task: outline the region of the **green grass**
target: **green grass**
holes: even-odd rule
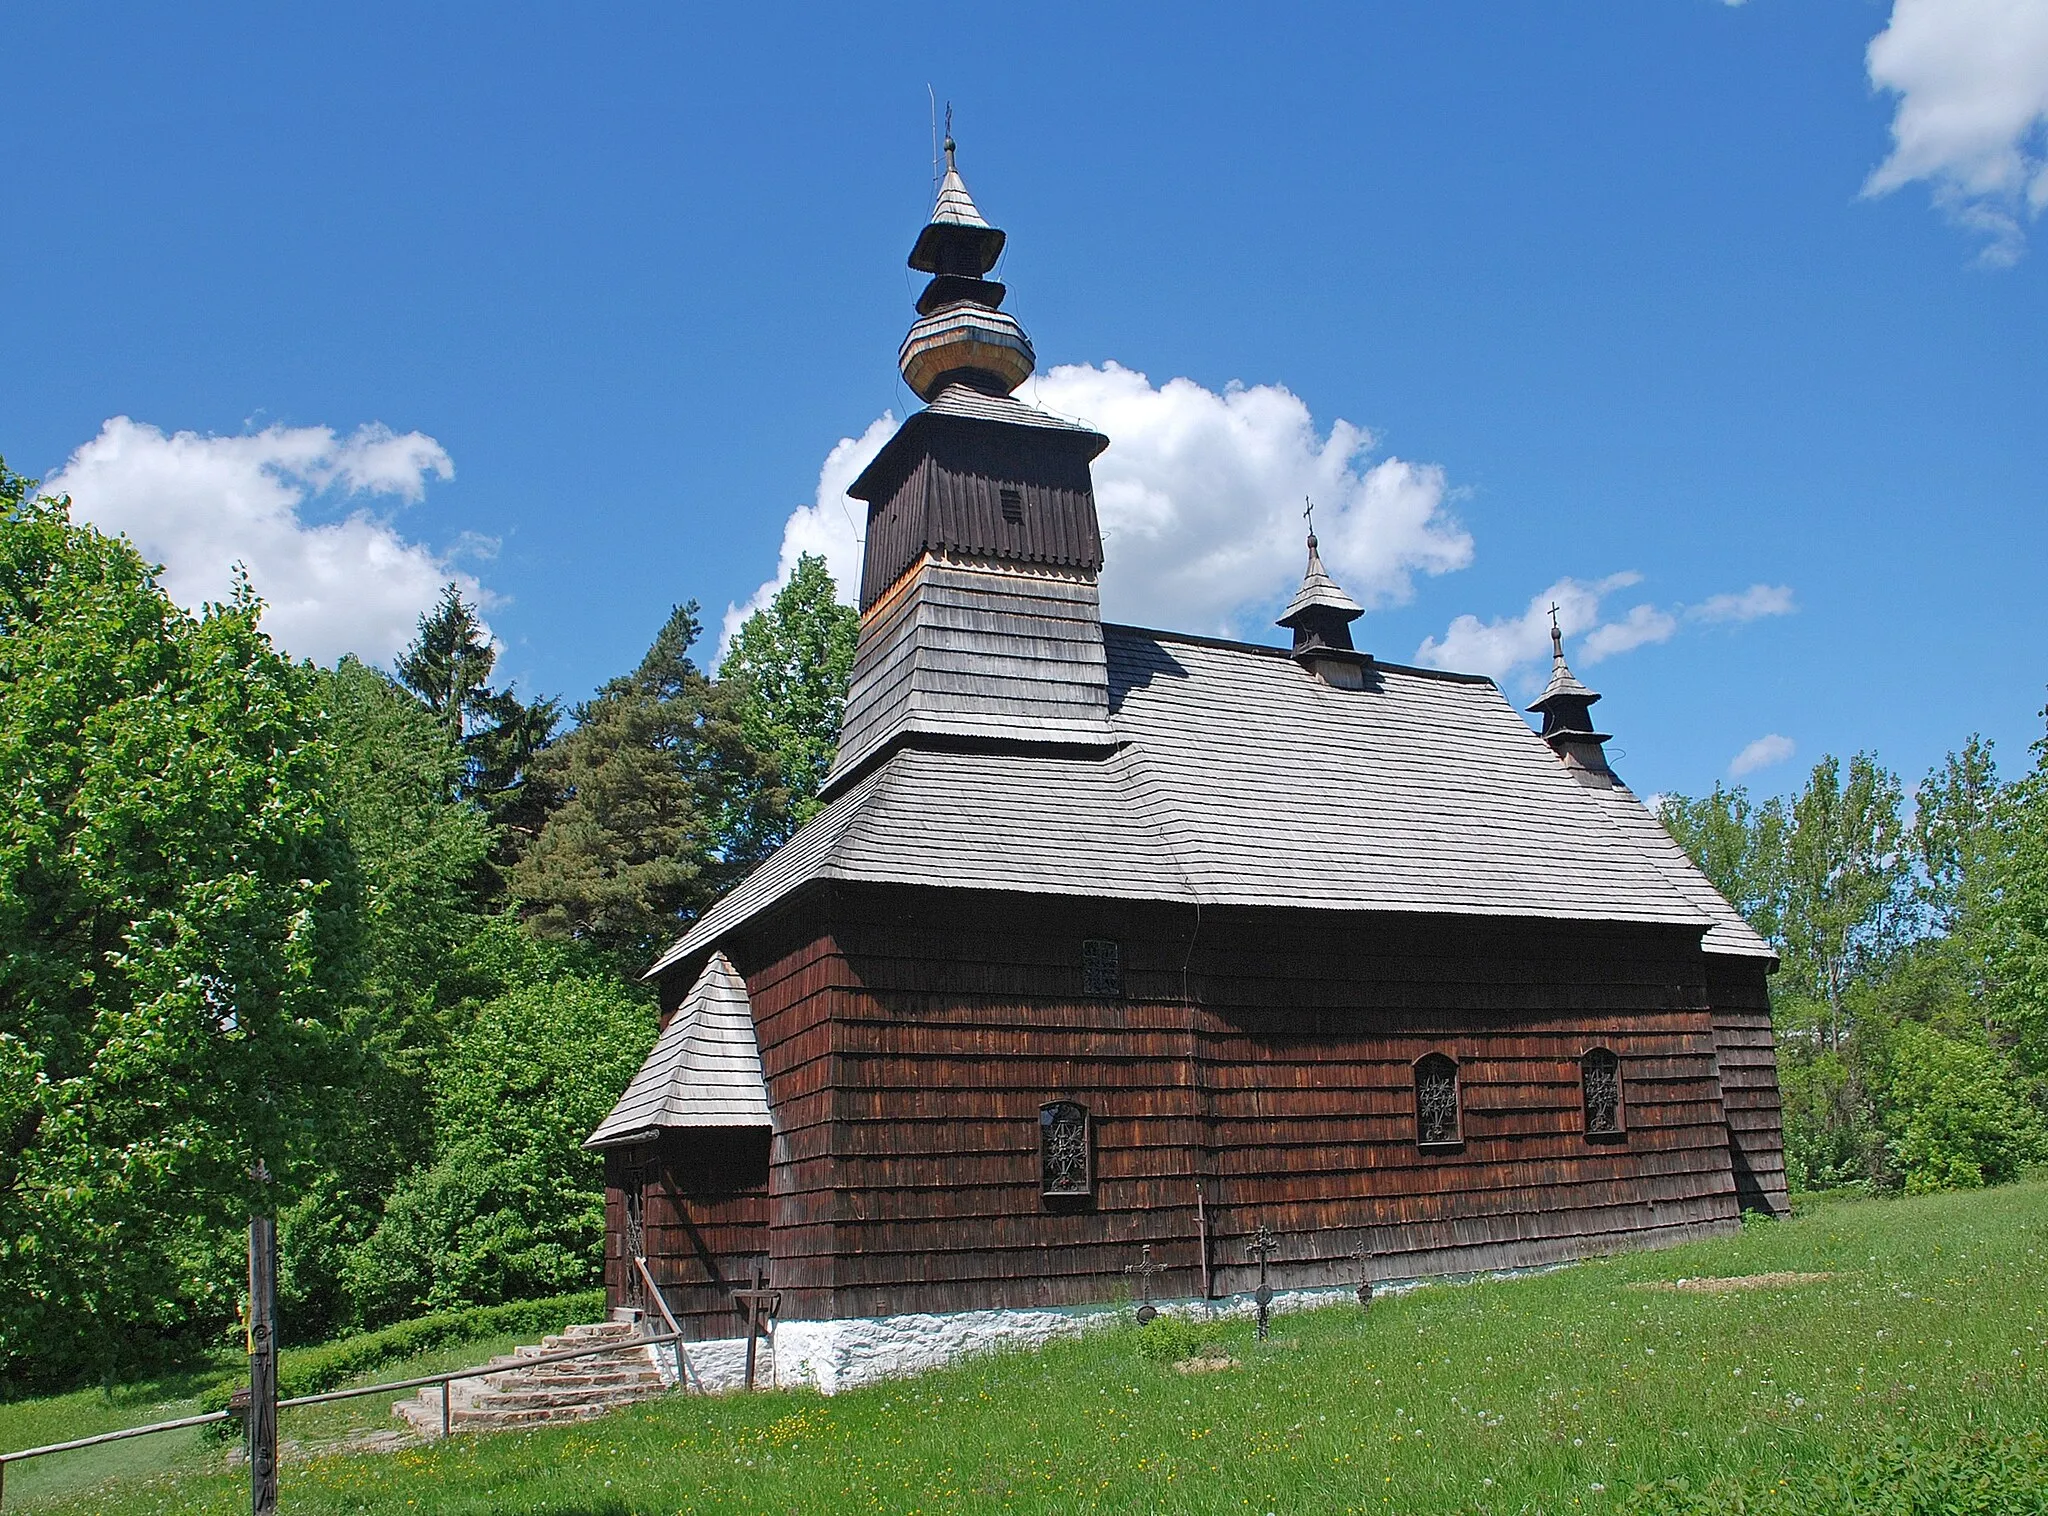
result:
[[[602,1309],[602,1293],[594,1292],[439,1314],[315,1346],[286,1349],[281,1356],[281,1378],[287,1395],[400,1379],[470,1366],[573,1321],[595,1319]],[[244,1360],[236,1354],[209,1365],[117,1387],[109,1394],[96,1389],[49,1397],[0,1401],[0,1449],[27,1448],[216,1409],[245,1374]],[[9,1466],[6,1479],[6,1509],[78,1508],[78,1498],[91,1510],[125,1482],[222,1469],[225,1459],[203,1430],[155,1435]],[[283,1412],[280,1434],[309,1445],[397,1427],[386,1399],[365,1399]]]
[[[579,1427],[477,1438],[392,1454],[324,1457],[285,1466],[283,1508],[294,1513],[407,1512],[622,1516],[628,1513],[885,1511],[1573,1513],[1960,1513],[2011,1516],[2048,1512],[2048,1182],[1913,1200],[1826,1202],[1787,1224],[1752,1226],[1739,1237],[1513,1280],[1443,1288],[1281,1319],[1263,1347],[1237,1322],[1219,1330],[1237,1369],[1184,1376],[1133,1327],[826,1399],[805,1393],[661,1401]],[[56,1509],[118,1515],[246,1510],[245,1485],[235,1476],[175,1467],[151,1479],[115,1481]],[[1658,1281],[1782,1271],[1829,1273],[1828,1280],[1739,1294],[1640,1289]]]

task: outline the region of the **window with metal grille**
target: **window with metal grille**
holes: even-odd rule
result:
[[[1040,1107],[1041,1188],[1047,1198],[1082,1197],[1093,1193],[1092,1131],[1088,1108],[1074,1101],[1054,1101]]]
[[[1003,486],[1000,490],[1001,511],[1005,521],[1012,524],[1020,524],[1023,518],[1023,497],[1020,489]]]
[[[1624,1125],[1619,1057],[1607,1048],[1596,1048],[1586,1052],[1581,1061],[1582,1089],[1584,1113],[1584,1133],[1589,1139],[1614,1138],[1624,1134]]]
[[[1457,1146],[1462,1140],[1458,1065],[1444,1054],[1428,1054],[1415,1064],[1416,1139],[1421,1148],[1445,1148]]]
[[[1121,998],[1123,991],[1120,961],[1120,946],[1115,940],[1089,939],[1083,941],[1083,993],[1091,997]]]

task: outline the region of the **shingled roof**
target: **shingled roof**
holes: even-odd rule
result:
[[[900,748],[834,801],[691,929],[649,972],[656,975],[700,953],[807,882],[823,879],[1202,903],[1654,923],[1705,928],[1709,952],[1772,956],[1627,789],[1595,790],[1578,783],[1486,678],[1373,663],[1364,690],[1338,689],[1302,671],[1284,650],[1105,624],[1112,753],[1062,753],[1018,747]]]
[[[764,1075],[745,982],[722,952],[713,955],[610,1114],[584,1142],[586,1148],[621,1146],[644,1140],[654,1129],[676,1127],[768,1127],[772,1125]]]

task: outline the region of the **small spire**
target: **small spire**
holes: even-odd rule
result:
[[[1276,623],[1293,631],[1295,654],[1322,649],[1352,650],[1353,645],[1349,624],[1363,614],[1363,608],[1332,579],[1320,559],[1318,539],[1312,529],[1312,503],[1303,514],[1311,518],[1311,528],[1307,535],[1307,561],[1303,582]]]
[[[1527,708],[1542,717],[1541,736],[1573,770],[1602,776],[1609,773],[1603,745],[1611,736],[1596,729],[1590,715],[1590,706],[1602,697],[1577,679],[1566,662],[1558,616],[1560,608],[1555,603],[1550,608],[1554,666],[1543,694]]]
[[[899,366],[912,390],[928,402],[956,383],[987,393],[1008,395],[1034,371],[1036,354],[1017,319],[1000,309],[1006,294],[1004,286],[986,277],[1002,253],[1006,234],[988,223],[974,202],[959,172],[949,106],[944,148],[947,163],[930,220],[920,234],[908,260],[911,268],[934,275],[916,303],[919,316],[899,350]]]

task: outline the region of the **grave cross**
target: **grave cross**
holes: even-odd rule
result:
[[[1269,1327],[1269,1309],[1274,1295],[1268,1281],[1268,1260],[1279,1248],[1280,1242],[1261,1221],[1254,1237],[1247,1245],[1247,1255],[1257,1261],[1259,1268],[1259,1285],[1254,1297],[1257,1307],[1257,1337],[1261,1342],[1267,1339]]]
[[[757,1259],[754,1264],[752,1288],[734,1290],[733,1297],[736,1307],[747,1317],[747,1343],[745,1367],[745,1388],[750,1392],[755,1386],[757,1341],[765,1328],[772,1344],[773,1323],[779,1311],[780,1291],[767,1288],[763,1266]]]
[[[1357,1287],[1357,1297],[1362,1307],[1369,1307],[1374,1294],[1370,1264],[1376,1254],[1362,1241],[1344,1256],[1359,1266],[1360,1281]]]
[[[1167,1266],[1153,1261],[1151,1245],[1144,1245],[1141,1250],[1141,1260],[1138,1264],[1124,1266],[1124,1272],[1138,1277],[1142,1301],[1134,1314],[1139,1325],[1145,1325],[1157,1317],[1158,1312],[1152,1302],[1153,1286],[1153,1276],[1167,1271]]]

